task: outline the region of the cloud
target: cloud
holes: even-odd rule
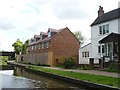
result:
[[[40,29],[47,27],[48,25],[48,23],[47,22],[43,22],[39,21],[32,24],[32,25],[25,29],[28,30],[35,32],[36,30],[36,32],[39,31],[43,31]]]
[[[11,45],[17,38],[24,39],[25,40],[34,36],[34,34],[39,34],[41,30],[42,31],[47,31],[48,28],[60,28],[69,27],[72,32],[73,32],[76,30],[81,30],[82,33],[84,37],[90,38],[90,27],[89,25],[94,21],[97,16],[97,12],[100,4],[101,6],[101,3],[104,8],[105,12],[117,7],[118,2],[117,1],[119,0],[114,0],[114,2],[109,0],[102,1],[90,0],[92,1],[86,0],[0,0],[0,50],[13,50],[13,49]]]
[[[10,30],[14,28],[15,28],[13,21],[9,19],[0,19],[0,29],[3,30]]]
[[[61,2],[52,3],[51,6],[53,11],[56,16],[61,19],[83,19],[87,17],[87,12],[83,11],[80,6],[80,1],[78,2],[71,2],[67,3],[69,2],[63,2],[65,3]]]

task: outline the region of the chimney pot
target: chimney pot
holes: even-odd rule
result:
[[[104,13],[103,7],[99,6],[98,15],[98,17],[102,16]]]

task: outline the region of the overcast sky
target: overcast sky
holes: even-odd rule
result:
[[[45,31],[45,32],[50,28],[58,29],[62,28],[67,27],[73,32],[78,30],[82,32],[82,34],[86,39],[86,43],[89,42],[91,35],[90,37],[90,32],[91,28],[90,25],[97,17],[97,12],[99,8],[99,5],[103,6],[104,11],[107,12],[111,10],[116,9],[118,6],[118,1],[120,1],[120,0],[0,0],[0,50],[13,51],[13,49],[12,45],[18,38],[22,41],[24,42],[27,39],[31,38],[36,34],[40,34],[41,31]]]

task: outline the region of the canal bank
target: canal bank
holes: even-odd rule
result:
[[[66,82],[73,83],[79,85],[81,85],[92,88],[96,90],[97,88],[97,90],[100,89],[100,90],[103,89],[116,90],[120,90],[118,88],[109,86],[107,85],[100,84],[94,83],[87,81],[78,79],[65,76],[60,75],[47,72],[42,71],[38,70],[40,71],[31,69],[30,68],[26,68],[28,65],[17,63],[11,62],[13,63],[9,62],[7,63],[14,66],[16,66],[21,67],[26,69],[27,70],[32,72],[35,73],[46,76],[58,79],[59,80],[68,81]]]
[[[55,79],[47,76],[34,73],[27,70],[23,68],[19,67],[15,67],[14,70],[1,70],[0,72],[0,76],[2,76],[0,79],[1,80],[2,77],[2,84],[0,82],[0,86],[3,88],[6,88],[1,90],[17,90],[15,89],[20,90],[91,90],[86,88],[87,87],[82,87],[82,86],[66,82],[62,80]]]

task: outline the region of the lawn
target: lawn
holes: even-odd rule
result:
[[[116,87],[120,87],[118,84],[118,81],[120,81],[120,78],[117,78],[105,76],[98,75],[90,74],[79,73],[70,71],[66,71],[56,70],[45,68],[38,66],[29,65],[28,68],[35,70],[38,70],[51,73],[60,75],[65,76],[66,76],[79,79],[82,80],[84,80],[96,83],[101,84],[103,84]]]

